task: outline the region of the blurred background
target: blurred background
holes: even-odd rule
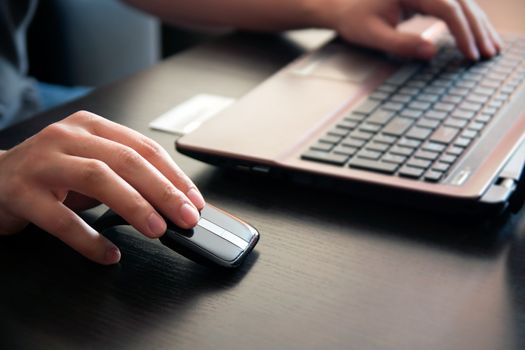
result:
[[[194,30],[163,25],[155,18],[145,15],[117,0],[43,0],[40,4],[28,34],[28,44],[30,60],[30,74],[39,80],[49,83],[70,86],[85,86],[94,87],[103,85],[151,65],[161,59],[222,34],[225,31]]]

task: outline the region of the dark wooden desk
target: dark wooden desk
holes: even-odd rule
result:
[[[0,148],[8,148],[50,123],[78,109],[87,109],[134,128],[159,141],[196,182],[209,201],[242,217],[260,230],[262,238],[254,253],[240,270],[229,274],[221,274],[195,265],[160,245],[124,228],[109,232],[108,236],[122,248],[123,258],[119,266],[101,267],[88,262],[48,235],[33,229],[18,235],[0,240],[0,348],[69,349],[73,348],[195,349],[524,349],[525,345],[525,217],[524,210],[494,232],[487,233],[456,220],[443,220],[433,215],[406,208],[389,208],[376,203],[365,203],[334,192],[322,192],[277,181],[253,178],[221,171],[173,152],[174,136],[148,130],[148,122],[161,113],[197,93],[206,92],[238,97],[305,50],[319,43],[324,35],[301,33],[292,39],[276,36],[237,35],[225,38],[175,57],[147,71],[97,91],[85,98],[0,133]],[[503,29],[525,32],[523,0],[497,1],[498,12],[495,20]],[[485,2],[491,13],[497,5]],[[88,220],[101,210],[85,214]]]

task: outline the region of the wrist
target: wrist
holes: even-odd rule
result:
[[[337,30],[338,19],[344,7],[344,4],[348,4],[351,0],[303,0],[303,4],[304,12],[306,15],[307,26],[319,28],[333,29]]]

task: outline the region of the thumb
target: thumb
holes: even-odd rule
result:
[[[362,44],[391,53],[398,56],[415,58],[428,60],[434,56],[437,50],[435,46],[432,42],[426,40],[417,34],[401,32],[380,18],[375,18],[369,21],[367,28],[366,39]]]

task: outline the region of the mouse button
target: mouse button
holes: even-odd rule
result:
[[[226,262],[230,262],[234,261],[245,251],[236,245],[220,236],[201,227],[197,227],[192,230],[192,236],[185,236],[173,230],[168,230],[161,240],[165,245],[178,252],[180,246],[185,247],[200,255],[214,256],[216,258]]]
[[[207,205],[201,212],[201,217],[211,222],[227,231],[232,233],[238,236],[247,242],[251,242],[254,238],[255,235],[244,223],[240,222],[229,215]]]

